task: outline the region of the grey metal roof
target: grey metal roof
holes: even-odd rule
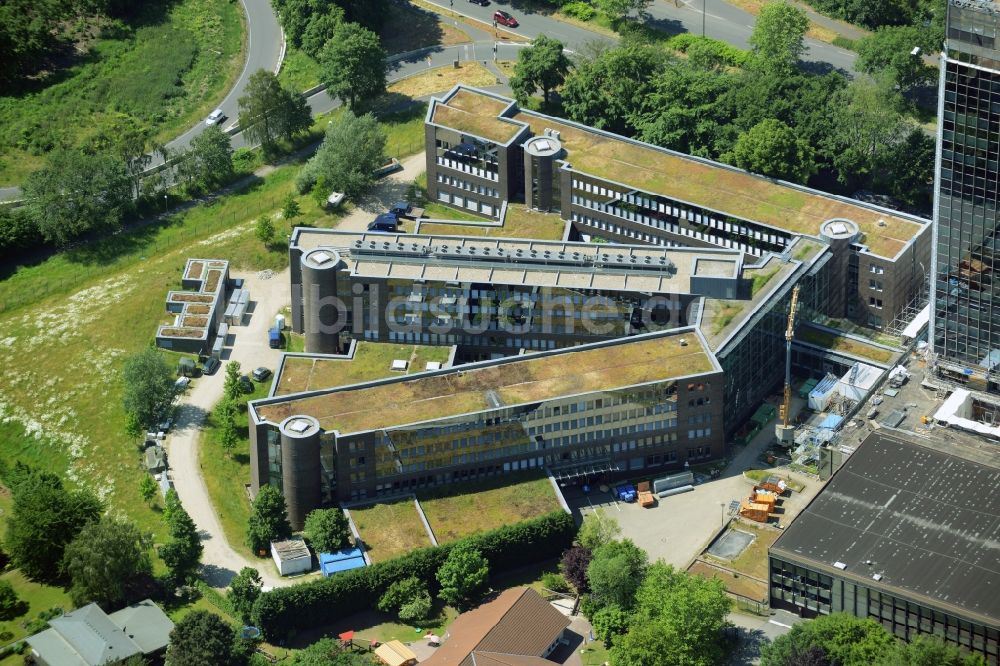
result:
[[[933,443],[916,443],[883,432],[870,434],[821,492],[773,545],[770,553],[834,574],[935,606],[949,607],[993,626],[1000,626],[1000,469],[934,450]]]
[[[129,657],[141,652],[139,646],[124,633],[97,605],[93,603],[49,621],[50,629],[28,638],[28,643],[48,664],[84,664],[91,666]]]
[[[169,636],[174,627],[173,623],[160,607],[151,600],[147,599],[121,609],[109,615],[110,620],[122,630],[146,655],[165,648],[169,641]]]

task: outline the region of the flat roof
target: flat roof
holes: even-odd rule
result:
[[[469,89],[460,89],[445,100],[432,99],[429,114],[432,123],[502,144],[509,142],[524,129],[523,125],[504,118],[499,116],[514,100],[504,100],[494,96],[486,96],[475,90]]]
[[[545,128],[560,131],[559,139],[567,154],[564,159],[574,170],[796,234],[819,235],[821,223],[834,218],[846,218],[856,223],[864,236],[863,242],[873,254],[891,258],[928,225],[913,217],[842,199],[819,191],[780,182],[708,160],[693,157],[535,112],[508,108],[513,101],[482,90],[459,85],[438,107],[449,109],[458,98],[463,108],[475,111],[477,119],[485,117],[498,109],[510,118],[529,124],[533,135],[542,135]],[[463,131],[471,125],[461,116],[449,111],[434,115],[434,123]],[[452,120],[462,126],[450,125]]]
[[[992,626],[1000,626],[1000,472],[1000,467],[935,450],[934,444],[911,441],[899,435],[880,432],[868,436],[826,486],[775,542],[769,552],[835,576],[851,578],[865,585],[902,594],[931,605],[954,608]]]
[[[501,405],[508,406],[604,390],[608,390],[716,371],[717,366],[696,331],[686,330],[650,334],[560,350],[470,364],[455,368],[326,391],[263,399],[249,403],[260,418],[276,424],[295,414],[307,414],[317,419],[325,430],[344,434],[397,426],[492,409],[498,400]]]
[[[444,346],[427,346],[411,344],[380,343],[359,341],[355,343],[353,356],[314,355],[306,354],[285,354],[274,382],[274,396],[345,386],[405,374],[425,371],[427,363],[447,363],[452,347]],[[408,361],[406,371],[391,370],[391,364],[396,359]]]
[[[705,261],[716,262],[716,268],[726,265],[730,277],[737,278],[743,255],[739,250],[695,248],[667,248],[649,245],[627,245],[473,237],[341,232],[297,227],[291,243],[305,252],[326,246],[335,247],[352,275],[363,277],[555,287],[570,289],[641,292],[657,294],[691,294],[690,278]]]

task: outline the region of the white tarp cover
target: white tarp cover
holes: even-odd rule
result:
[[[930,315],[930,304],[928,303],[914,318],[904,329],[902,333],[902,338],[911,340],[917,338],[928,324]]]
[[[843,397],[857,402],[862,400],[865,396],[875,385],[885,370],[881,368],[858,362],[839,380],[837,390]]]
[[[837,390],[838,381],[836,377],[829,374],[823,378],[809,394],[808,399],[808,404],[810,409],[817,412],[822,412],[826,410],[830,403],[832,397]]]
[[[1000,439],[1000,427],[990,426],[984,423],[968,418],[971,414],[971,406],[972,400],[970,391],[963,389],[956,389],[944,402],[934,415],[935,421],[965,430]]]

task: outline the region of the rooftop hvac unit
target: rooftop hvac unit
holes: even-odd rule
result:
[[[680,338],[679,341],[679,345],[683,347],[688,345],[686,338]]]

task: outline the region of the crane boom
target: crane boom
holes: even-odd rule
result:
[[[790,424],[791,399],[792,395],[791,386],[791,357],[795,318],[798,304],[799,285],[795,285],[792,292],[785,336],[786,344],[785,376],[783,401],[780,410],[781,425],[777,429],[776,434],[780,442],[790,444],[792,439],[792,431]]]

